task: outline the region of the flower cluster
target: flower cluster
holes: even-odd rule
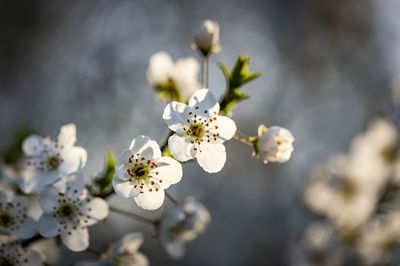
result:
[[[249,58],[241,55],[231,71],[221,63],[220,67],[226,77],[227,85],[224,95],[219,100],[208,86],[208,66],[211,55],[220,51],[219,25],[214,21],[206,20],[195,30],[192,47],[198,51],[203,61],[203,85],[198,82],[200,64],[193,58],[178,59],[175,63],[166,51],[151,55],[147,72],[148,84],[155,89],[159,98],[167,101],[162,116],[169,134],[169,138],[160,144],[146,135],[135,136],[128,147],[115,159],[111,152],[107,152],[104,168],[89,181],[82,175],[88,156],[84,148],[76,146],[76,126],[72,124],[63,125],[57,138],[52,138],[48,135],[29,135],[20,144],[24,156],[12,165],[1,162],[0,197],[0,232],[5,239],[0,239],[0,265],[40,265],[47,260],[44,255],[25,248],[34,242],[43,238],[59,238],[65,247],[72,251],[93,251],[90,244],[88,227],[106,220],[111,211],[151,224],[158,234],[161,245],[172,258],[182,258],[185,253],[185,244],[195,239],[204,232],[211,220],[208,208],[190,196],[180,203],[165,191],[172,185],[177,185],[184,177],[182,164],[188,161],[195,161],[206,173],[218,173],[225,167],[227,158],[225,142],[235,139],[254,148],[254,156],[258,156],[265,162],[288,162],[293,150],[294,136],[286,129],[276,126],[269,128],[260,125],[258,136],[246,136],[238,131],[236,122],[232,119],[232,110],[240,102],[250,97],[242,89],[243,85],[261,75],[257,72],[249,72]],[[138,251],[144,240],[142,233],[127,233],[117,244],[102,254],[93,262],[84,262],[79,265],[149,265],[149,259]],[[164,208],[158,219],[152,219],[116,208],[107,199],[114,194],[124,198],[128,198],[143,210],[154,210]],[[164,204],[166,196],[173,203],[172,207]]]
[[[343,265],[350,258],[346,253],[350,250],[358,255],[357,260],[368,265],[379,265],[390,262],[400,235],[400,218],[396,205],[400,197],[399,166],[400,162],[399,149],[399,135],[395,126],[389,121],[382,119],[374,119],[366,131],[354,138],[349,153],[336,155],[331,158],[325,163],[315,168],[311,174],[310,181],[304,193],[304,201],[311,210],[328,218],[323,226],[315,226],[306,231],[303,241],[320,243],[306,248],[308,260],[319,265],[321,259],[332,260],[333,253],[338,262],[332,265]],[[318,233],[315,232],[314,228],[318,228]]]

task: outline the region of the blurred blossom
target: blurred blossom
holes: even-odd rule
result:
[[[16,238],[8,236],[0,235],[0,265],[24,266],[38,266],[43,265],[43,259],[41,255],[35,251],[24,248],[18,242]]]
[[[159,98],[163,100],[170,101],[174,100],[182,102],[186,102],[194,92],[200,88],[200,84],[198,82],[198,76],[200,67],[196,59],[191,57],[180,59],[174,63],[170,55],[165,52],[159,52],[152,55],[149,61],[149,64],[147,72],[147,77],[149,84],[155,88],[158,92]]]
[[[318,167],[312,172],[309,186],[306,188],[304,196],[306,202],[310,208],[319,213],[324,214],[336,225],[340,228],[353,229],[363,224],[371,215],[374,211],[378,200],[380,191],[389,177],[394,172],[393,163],[395,160],[398,137],[395,127],[389,122],[382,119],[375,119],[370,124],[367,131],[355,137],[351,145],[351,149],[348,155],[335,156],[329,160],[326,164]]]
[[[346,171],[347,171],[349,175],[362,178],[364,182],[372,186],[380,187],[392,173],[393,169],[392,167],[397,155],[398,135],[396,128],[393,124],[381,118],[377,118],[370,123],[366,132],[356,136],[352,143]]]
[[[264,163],[273,162],[281,162],[279,163],[287,162],[290,158],[294,148],[293,147],[294,138],[291,132],[286,129],[281,127],[275,126],[268,128],[261,124],[258,129],[258,139],[256,145],[256,154],[262,159]]]
[[[357,243],[357,247],[365,262],[369,265],[381,265],[384,263],[390,263],[393,256],[393,253],[397,247],[400,237],[400,213],[398,210],[383,217],[378,217],[366,225],[361,232],[361,235]]]
[[[337,239],[337,243],[344,247],[345,259],[357,260],[359,264],[354,265],[387,265],[395,253],[400,235],[400,214],[397,210],[400,196],[399,171],[399,159],[398,132],[395,126],[390,122],[380,118],[372,120],[365,132],[359,134],[353,139],[349,153],[333,156],[324,163],[318,166],[312,171],[309,183],[304,193],[304,200],[311,210],[325,216],[334,229],[330,231],[331,236]],[[322,230],[327,227],[311,225],[307,230],[302,240],[303,248],[312,247],[312,250],[319,250],[327,246],[328,230]],[[327,255],[337,248],[327,248],[322,255]],[[344,265],[339,263],[334,265]]]
[[[184,200],[183,203],[171,209],[162,220],[160,226],[160,240],[161,244],[169,255],[174,258],[178,259],[183,257],[185,253],[185,243],[191,241],[198,237],[198,235],[204,232],[211,219],[209,212],[205,206],[194,199],[195,198],[190,197]]]
[[[143,235],[140,233],[131,233],[126,235],[114,246],[110,246],[110,249],[104,254],[100,257],[102,258],[95,262],[81,262],[76,265],[80,266],[149,266],[149,261],[147,257],[138,250],[143,243]]]
[[[27,158],[27,163],[29,166],[23,173],[23,179],[20,188],[26,193],[39,192],[46,186],[54,183],[65,176],[76,172],[83,168],[86,164],[87,154],[85,149],[74,145],[76,141],[76,127],[72,123],[64,126],[60,128],[60,133],[56,140],[52,140],[48,135],[43,137],[35,135],[28,137],[23,143],[22,148]]]
[[[334,229],[329,223],[323,222],[315,222],[310,225],[306,230],[303,237],[303,245],[306,249],[313,250],[326,250],[329,246],[332,236],[334,233]]]
[[[326,215],[337,227],[345,229],[352,229],[364,223],[370,216],[373,211],[374,211],[377,199],[377,195],[374,190],[364,190],[362,181],[358,179],[332,175],[332,173],[324,173],[324,176],[314,176],[306,190],[304,195],[305,201],[312,210],[318,213]]]
[[[192,48],[199,50],[205,57],[212,53],[217,53],[221,50],[220,43],[220,35],[219,25],[216,21],[208,20],[203,20],[200,24],[195,30],[194,34]]]
[[[36,233],[36,229],[37,225],[35,220],[28,214],[31,205],[28,198],[20,196],[7,195],[2,191],[0,191],[0,233],[11,234],[16,236],[19,238],[30,238]]]
[[[303,235],[300,245],[296,247],[296,251],[292,257],[293,261],[291,265],[298,266],[334,266],[343,265],[345,261],[345,251],[338,241],[336,233],[333,227],[327,222],[315,222],[308,226]]]
[[[237,129],[235,121],[226,116],[219,115],[220,106],[210,89],[201,89],[194,93],[191,97],[187,105],[183,103],[173,102],[166,106],[163,113],[163,118],[170,129],[176,133],[168,138],[168,147],[175,158],[180,161],[187,161],[195,158],[203,170],[209,173],[215,173],[221,171],[225,164],[226,160],[226,150],[224,144],[228,140],[232,139]]]
[[[152,140],[149,137],[141,135],[133,139],[128,150],[123,151],[115,164],[115,175],[113,179],[113,186],[116,193],[122,197],[127,198],[134,198],[139,207],[148,210],[154,210],[160,208],[164,202],[165,196],[164,190],[171,185],[178,183],[181,179],[183,174],[181,164],[177,161],[169,157],[163,157],[160,148],[156,141]]]

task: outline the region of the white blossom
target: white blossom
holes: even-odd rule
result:
[[[164,110],[163,117],[169,128],[176,133],[168,139],[168,145],[171,152],[176,159],[180,161],[186,161],[195,158],[201,167],[207,172],[212,173],[219,172],[224,166],[226,159],[226,154],[224,142],[231,139],[234,135],[236,131],[236,125],[234,121],[228,117],[218,115],[220,106],[210,90],[206,89],[202,89],[194,93],[187,104],[176,102],[169,103]]]
[[[160,149],[157,143],[146,136],[139,136],[132,140],[130,147],[121,154],[116,163],[115,168],[115,175],[113,181],[113,187],[117,194],[125,198],[134,198],[139,207],[149,210],[158,209],[163,204],[165,196],[164,190],[168,188],[170,185],[178,183],[182,177],[182,167],[180,163],[169,157],[162,157]]]
[[[30,206],[30,201],[26,197],[18,196],[6,195],[4,191],[0,191],[0,232],[4,234],[10,234],[14,235],[19,238],[29,238],[33,236],[36,232],[36,223],[28,213]]]
[[[23,181],[19,187],[26,193],[39,192],[46,186],[54,183],[61,178],[65,176],[76,172],[83,168],[86,163],[87,155],[86,150],[81,147],[74,146],[76,139],[76,128],[74,124],[69,124],[61,127],[60,133],[57,139],[53,140],[48,136],[43,137],[35,135],[29,137],[24,141],[22,146],[24,153],[27,157],[27,163],[30,167],[23,172]]]
[[[108,214],[108,206],[107,202],[100,198],[92,198],[88,193],[84,187],[83,178],[79,176],[71,175],[68,179],[63,187],[59,189],[51,186],[47,187],[41,192],[39,200],[43,211],[44,212],[39,221],[39,233],[45,237],[52,237],[60,235],[63,242],[71,251],[81,251],[87,248],[89,244],[89,236],[87,227],[96,223],[106,218]]]
[[[166,100],[178,100],[184,102],[186,102],[193,93],[200,88],[200,84],[198,82],[198,77],[200,68],[199,64],[195,59],[191,57],[180,59],[174,63],[170,55],[165,52],[157,52],[150,57],[147,73],[147,78],[150,85],[157,89],[160,93],[160,98]]]
[[[290,131],[282,127],[274,126],[267,128],[263,125],[260,125],[258,131],[258,139],[256,145],[256,155],[262,159],[264,163],[273,162],[281,162],[279,163],[287,162],[290,158],[294,148],[293,147],[294,138]]]
[[[178,259],[183,257],[185,253],[185,243],[193,240],[198,237],[199,234],[204,232],[211,219],[209,212],[205,206],[198,202],[194,198],[190,197],[185,199],[183,203],[171,209],[161,221],[160,230],[160,242],[169,255],[174,258]]]
[[[203,20],[199,26],[195,29],[192,47],[200,51],[203,55],[207,56],[211,53],[217,53],[221,50],[220,43],[220,34],[219,25],[216,21],[210,20]]]
[[[0,265],[24,266],[38,266],[43,265],[43,259],[41,255],[35,251],[23,248],[19,242],[13,237],[8,236],[0,235]]]

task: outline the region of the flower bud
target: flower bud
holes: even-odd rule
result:
[[[260,125],[258,129],[258,139],[255,146],[256,151],[256,155],[262,159],[264,163],[273,162],[278,162],[282,163],[289,160],[293,151],[293,146],[294,138],[289,130],[278,126],[274,126],[270,128],[266,128],[264,125]]]
[[[217,53],[221,50],[219,42],[220,41],[219,30],[219,25],[217,22],[210,20],[204,20],[195,30],[193,42],[192,47],[198,50],[205,56],[207,56],[211,53]]]

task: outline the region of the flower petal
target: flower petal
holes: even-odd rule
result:
[[[179,161],[186,161],[195,157],[195,153],[193,149],[195,145],[191,143],[189,138],[185,138],[180,136],[176,134],[175,134],[168,138],[168,145],[171,152],[175,158]]]
[[[20,187],[21,190],[26,193],[40,193],[44,187],[53,183],[57,181],[60,177],[58,172],[57,171],[53,171],[47,172],[35,170],[32,168],[28,168],[30,169],[26,169],[23,173],[23,179],[21,180]]]
[[[133,254],[134,258],[134,260],[132,264],[129,266],[149,266],[150,264],[149,260],[148,259],[143,253],[139,252]]]
[[[39,202],[42,209],[45,214],[50,214],[54,212],[54,207],[57,207],[58,205],[59,194],[58,190],[53,187],[46,187],[40,194],[39,198]]]
[[[164,189],[168,188],[170,185],[178,183],[181,180],[182,176],[182,168],[181,164],[177,161],[169,157],[161,157],[157,162],[158,167],[155,169],[153,169],[153,171],[157,171],[159,173],[158,177],[162,179],[161,187]]]
[[[60,172],[64,175],[68,175],[76,172],[84,167],[86,163],[87,157],[87,153],[85,149],[81,147],[78,147],[74,146],[66,149],[63,149],[60,154],[63,161],[60,166]]]
[[[79,174],[75,174],[64,177],[62,180],[65,180],[64,185],[61,183],[59,186],[60,191],[64,192],[69,199],[71,200],[75,200],[80,197],[85,196],[87,192],[85,188],[85,183],[83,175]]]
[[[59,135],[57,139],[59,147],[66,148],[71,147],[75,144],[76,140],[76,126],[73,124],[68,124],[61,127]]]
[[[167,253],[168,253],[168,255],[175,259],[181,259],[185,255],[186,249],[184,243],[184,242],[178,240],[174,241],[171,241],[165,238],[160,240],[162,245]]]
[[[189,106],[196,110],[198,110],[199,113],[204,114],[204,110],[205,112],[206,110],[209,115],[214,114],[218,114],[219,110],[220,107],[218,102],[215,97],[209,89],[200,89],[202,90],[197,90],[192,96],[189,101]],[[198,107],[197,109],[195,108]]]
[[[153,86],[158,84],[161,83],[167,82],[170,75],[171,69],[173,69],[174,64],[169,54],[165,52],[158,52],[151,56],[149,62],[149,67],[147,71],[147,78],[149,83]]]
[[[137,197],[140,191],[139,187],[135,188],[129,180],[122,180],[115,176],[113,179],[113,187],[116,193],[121,196],[125,198]]]
[[[196,59],[192,57],[187,57],[189,58],[184,58],[177,61],[173,70],[172,76],[177,88],[181,95],[184,102],[186,102],[192,95],[196,90],[200,89],[200,85],[198,82],[198,77],[200,66]]]
[[[51,215],[44,214],[40,217],[39,222],[39,232],[42,236],[47,237],[53,237],[57,235],[58,235],[58,225],[59,223],[57,219]]]
[[[61,234],[61,238],[66,247],[70,249],[71,250],[76,252],[85,250],[89,245],[89,238],[88,229],[85,227],[78,227],[77,229],[69,231],[63,231]]]
[[[153,158],[160,158],[161,156],[161,152],[159,146],[156,141],[150,139],[148,136],[140,135],[132,140],[130,147],[132,154],[135,154],[140,153],[144,150],[150,147],[152,149],[153,153]]]
[[[20,224],[18,229],[13,231],[12,233],[19,238],[25,239],[30,238],[35,235],[36,231],[36,227],[37,227],[36,223],[31,217],[27,218],[23,224]]]
[[[89,215],[90,218],[87,219],[87,221],[86,225],[91,225],[96,223],[104,219],[108,216],[109,211],[109,207],[106,201],[100,198],[95,197],[97,198],[92,198],[86,205],[81,208],[81,211],[85,214]]]
[[[31,249],[29,251],[28,249],[28,254],[26,255],[26,259],[23,260],[20,265],[23,266],[42,266],[43,264],[43,259],[44,261],[43,255]]]
[[[171,130],[176,132],[177,130],[181,129],[186,125],[188,124],[187,120],[189,116],[189,113],[192,109],[185,104],[177,102],[172,102],[165,107],[163,114],[163,118],[166,123]]]
[[[223,167],[225,163],[226,159],[226,154],[225,147],[223,144],[217,143],[212,144],[210,143],[203,143],[200,147],[201,151],[196,154],[196,158],[199,164],[203,169],[204,170],[209,173],[215,173],[220,171]]]
[[[118,243],[116,250],[119,254],[119,252],[127,251],[129,252],[136,253],[136,252],[143,243],[144,239],[143,234],[141,233],[130,233],[122,238]]]
[[[31,156],[39,154],[42,150],[42,137],[36,135],[32,135],[23,141],[22,148],[23,151],[25,155],[30,156]]]
[[[154,190],[151,192],[146,191],[148,190],[143,190],[144,193],[140,193],[136,198],[135,196],[135,201],[138,205],[140,207],[146,210],[154,210],[160,208],[164,202],[165,194],[163,189],[158,189],[158,191]]]
[[[237,129],[236,125],[234,121],[228,117],[224,116],[220,116],[218,115],[213,123],[211,123],[211,127],[215,127],[209,132],[216,134],[219,134],[217,139],[222,143],[231,139],[235,134]]]

